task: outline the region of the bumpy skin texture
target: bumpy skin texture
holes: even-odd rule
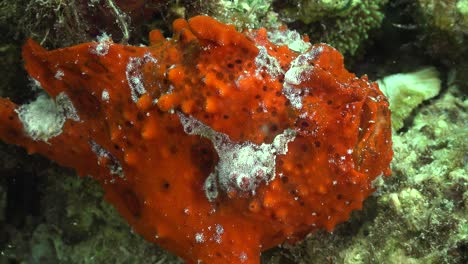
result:
[[[375,83],[370,83],[366,77],[358,78],[344,69],[342,56],[334,49],[324,44],[315,45],[303,55],[269,42],[265,29],[241,33],[208,17],[199,16],[188,20],[175,20],[173,39],[164,39],[159,31],[150,32],[150,47],[137,47],[112,44],[88,43],[48,52],[30,39],[24,47],[23,54],[29,74],[39,81],[48,94],[54,97],[63,92],[70,98],[79,115],[80,121],[67,120],[61,134],[45,142],[33,140],[26,135],[15,111],[18,106],[6,99],[0,99],[0,139],[26,147],[30,153],[40,153],[64,166],[75,168],[80,175],[91,175],[102,183],[108,201],[113,204],[139,234],[184,258],[189,263],[259,263],[260,252],[286,241],[294,243],[320,227],[331,231],[336,224],[347,220],[351,211],[361,208],[363,200],[373,192],[371,183],[378,175],[390,175],[389,163],[392,157],[390,115],[387,102]],[[250,179],[258,180],[258,188],[248,191],[233,186],[219,190],[219,195],[210,201],[206,195],[205,180],[215,169],[220,159],[211,138],[191,133],[181,123],[182,116],[197,120],[236,144],[270,144],[287,129],[294,132],[294,138],[290,139],[285,154],[277,153],[274,165],[276,175],[262,175],[262,171]],[[116,172],[116,167],[121,167],[123,176]],[[260,56],[259,51],[268,52]]]

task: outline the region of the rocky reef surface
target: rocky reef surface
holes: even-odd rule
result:
[[[147,43],[147,30],[156,27],[169,30],[173,18],[207,14],[226,22],[232,22],[238,28],[277,27],[284,23],[292,30],[308,34],[312,42],[328,42],[345,54],[345,59],[351,71],[367,75],[374,80],[401,73],[407,76],[429,68],[433,70],[427,83],[427,75],[411,75],[411,88],[399,87],[398,92],[390,93],[395,99],[391,108],[401,124],[393,131],[394,153],[392,176],[375,181],[378,191],[364,203],[363,211],[354,212],[349,221],[340,225],[331,233],[323,231],[312,234],[301,243],[274,248],[262,255],[262,263],[466,263],[468,244],[468,161],[467,96],[468,86],[466,38],[468,25],[466,0],[405,1],[401,0],[293,1],[224,0],[212,1],[145,1],[134,1],[137,8],[109,0],[64,1],[52,0],[7,0],[0,3],[0,27],[4,33],[0,41],[0,71],[4,79],[0,85],[0,96],[9,97],[20,103],[28,102],[37,92],[24,72],[20,54],[21,46],[27,37],[32,37],[52,49],[95,39],[103,31],[113,34],[114,42]],[[0,143],[0,263],[183,263],[179,259],[136,235],[113,208],[102,199],[103,194],[98,184],[89,179],[76,177],[74,171],[62,168],[39,156],[29,156],[23,149]],[[420,97],[429,88],[431,96]],[[99,19],[97,15],[103,12],[107,14]],[[144,10],[143,15],[134,10]]]

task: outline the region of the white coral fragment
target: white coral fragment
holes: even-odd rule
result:
[[[397,130],[403,127],[404,121],[416,107],[424,101],[429,99],[439,94],[441,87],[441,81],[439,77],[439,72],[433,67],[427,67],[418,71],[409,73],[401,73],[392,75],[385,77],[377,82],[381,91],[385,94],[389,101],[390,109],[392,112],[392,125],[395,130]]]

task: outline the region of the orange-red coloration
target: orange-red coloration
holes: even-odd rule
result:
[[[334,49],[324,44],[313,45],[303,58],[285,46],[278,46],[270,42],[264,29],[241,33],[208,17],[197,17],[187,20],[174,21],[174,38],[166,40],[156,31],[150,34],[151,47],[137,47],[109,44],[108,50],[101,57],[94,51],[99,43],[88,43],[48,52],[30,39],[24,47],[23,54],[29,74],[39,81],[48,94],[54,97],[63,92],[70,98],[81,121],[66,120],[62,133],[46,142],[32,140],[26,135],[15,111],[18,106],[6,99],[0,99],[0,138],[7,142],[24,146],[32,153],[38,152],[65,166],[75,168],[80,175],[91,175],[102,183],[108,201],[113,204],[139,234],[184,258],[189,263],[259,263],[260,252],[286,241],[295,242],[317,229],[332,230],[336,224],[347,220],[351,211],[361,208],[363,202],[373,191],[371,183],[377,176],[390,174],[389,164],[392,157],[390,119],[387,102],[375,83],[369,82],[366,77],[358,78],[344,69],[342,56]],[[233,142],[270,143],[287,128],[293,129],[297,135],[288,144],[288,153],[276,157],[276,177],[269,182],[263,181],[254,192],[244,192],[235,188],[222,192],[212,202],[207,199],[204,188],[205,181],[220,160],[210,139],[185,133],[178,116],[181,112],[228,136]],[[260,50],[267,51],[269,58],[263,69],[256,61]],[[109,166],[120,163],[124,177],[110,173]],[[285,91],[286,86],[303,101],[300,107]],[[107,151],[107,155],[96,156],[94,144]],[[273,75],[267,66],[280,65],[277,73]],[[58,70],[63,72],[63,78],[55,78]],[[291,70],[291,64],[296,64],[297,69]]]

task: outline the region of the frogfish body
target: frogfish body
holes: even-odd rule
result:
[[[79,175],[90,175],[102,184],[107,201],[115,206],[137,233],[183,258],[188,263],[259,263],[261,252],[284,242],[295,243],[317,229],[332,230],[337,224],[347,220],[351,212],[361,208],[363,202],[374,190],[371,183],[380,175],[389,175],[392,152],[390,114],[387,101],[376,85],[365,77],[358,78],[344,68],[343,58],[339,52],[325,44],[312,45],[302,38],[296,38],[293,44],[287,42],[290,31],[284,29],[268,32],[264,29],[240,32],[209,17],[201,16],[187,20],[178,19],[173,23],[174,36],[166,40],[158,30],[150,32],[150,46],[127,46],[116,44],[104,36],[100,41],[49,51],[29,39],[23,49],[25,68],[33,79],[37,80],[52,100],[43,107],[55,122],[41,130],[36,123],[45,116],[36,113],[38,101],[19,106],[7,99],[0,99],[0,140],[22,146],[32,153],[39,153],[64,166],[76,169]]]

